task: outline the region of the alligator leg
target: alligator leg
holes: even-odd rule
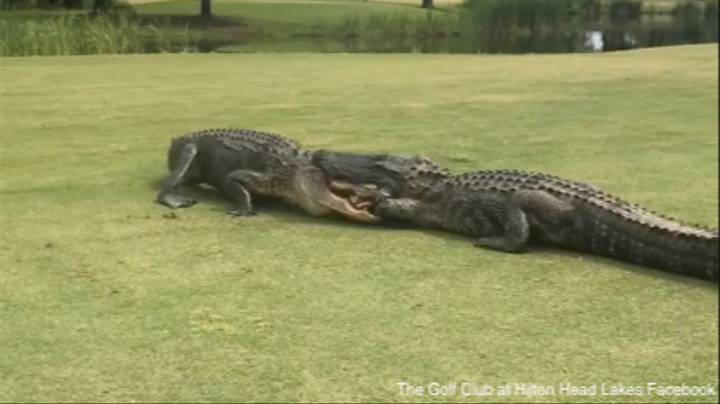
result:
[[[196,202],[194,199],[177,194],[177,190],[187,179],[189,170],[197,154],[197,145],[190,143],[185,145],[181,151],[176,167],[163,181],[160,191],[156,199],[157,202],[171,208],[179,208],[192,206]]]
[[[255,214],[252,205],[252,199],[248,188],[252,188],[251,184],[258,184],[266,181],[270,181],[269,176],[255,171],[241,169],[229,173],[225,178],[222,185],[222,191],[236,203],[236,206],[227,213],[236,216],[250,216]]]
[[[479,247],[508,252],[519,252],[523,250],[527,243],[530,231],[530,226],[524,211],[516,205],[512,204],[505,209],[504,226],[505,233],[501,236],[497,237],[481,237],[476,240],[475,245]]]
[[[499,237],[493,237],[481,238],[476,241],[476,246],[509,252],[521,252],[527,244],[531,229],[531,223],[533,229],[542,232],[544,236],[553,241],[561,241],[564,236],[564,232],[572,223],[573,206],[543,191],[528,191],[515,192],[509,199],[501,222],[503,223],[505,233]]]
[[[532,229],[533,233],[555,243],[566,243],[567,232],[573,228],[575,216],[573,213],[575,209],[571,203],[560,199],[544,191],[527,190],[516,192],[512,197],[512,204],[521,208],[525,213]]]

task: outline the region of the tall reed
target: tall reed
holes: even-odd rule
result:
[[[75,55],[84,54],[108,54],[141,53],[151,51],[169,52],[190,50],[196,41],[186,26],[183,31],[172,27],[168,23],[160,25],[142,25],[136,20],[123,14],[93,17],[85,15],[66,15],[61,17],[38,20],[22,19],[0,19],[0,55],[5,56]]]
[[[338,37],[347,38],[361,37],[370,38],[395,38],[414,37],[423,38],[451,36],[457,34],[460,29],[460,13],[444,12],[433,12],[429,11],[423,15],[414,16],[397,13],[373,14],[363,17],[348,15],[339,22],[330,26],[328,34]]]

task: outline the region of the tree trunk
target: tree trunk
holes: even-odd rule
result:
[[[107,12],[110,7],[110,0],[94,0],[93,7],[93,12],[97,14]]]
[[[83,7],[82,0],[63,0],[62,3],[63,6],[68,9],[74,9],[81,8]]]
[[[211,10],[211,0],[201,0],[201,16],[206,17],[210,17],[212,13]]]
[[[425,9],[433,8],[433,0],[422,0],[422,8],[427,8]]]

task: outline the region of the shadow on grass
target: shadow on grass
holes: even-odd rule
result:
[[[245,28],[249,25],[243,19],[237,18],[214,16],[207,17],[196,15],[192,16],[184,15],[158,14],[151,14],[138,17],[141,23],[146,24],[155,24],[160,23],[167,24],[173,27],[182,28],[187,27],[191,29],[208,29],[217,28],[221,29],[228,28]]]
[[[305,224],[311,223],[334,227],[359,226],[364,229],[371,229],[381,231],[388,231],[387,227],[366,223],[351,221],[340,216],[313,216],[307,213],[300,208],[277,199],[253,196],[254,209],[258,215],[271,215],[279,217],[290,223]],[[200,204],[211,206],[211,211],[225,214],[231,209],[232,203],[222,195],[219,191],[212,187],[204,185],[181,186],[180,194],[194,199]],[[150,182],[150,186],[155,196],[159,191],[162,181],[158,179]],[[455,235],[450,234],[447,236],[456,237]],[[404,226],[409,229],[413,226]]]
[[[558,248],[543,246],[532,246],[526,254],[531,254],[534,252],[543,252],[572,259],[581,259],[586,262],[597,263],[603,266],[616,268],[622,271],[629,271],[650,278],[658,278],[683,283],[697,287],[702,287],[708,289],[717,289],[718,285],[715,283],[691,277],[677,273],[668,272],[663,270],[632,264],[606,257],[598,256],[587,253],[558,249]]]
[[[374,231],[385,232],[397,230],[414,230],[421,233],[442,239],[447,242],[468,243],[474,242],[471,238],[438,230],[422,228],[407,222],[395,221],[373,224],[349,221],[341,216],[332,216],[318,217],[309,215],[300,208],[275,199],[254,197],[256,213],[260,215],[272,215],[292,224],[312,224],[339,228],[343,227],[347,228],[354,227]],[[526,254],[545,252],[571,259],[581,259],[588,262],[598,263],[604,266],[613,267],[625,271],[629,271],[649,277],[656,277],[708,289],[718,289],[718,284],[678,274],[641,266],[587,253],[564,250],[553,247],[538,245],[531,245]],[[182,194],[196,199],[199,203],[212,205],[211,210],[224,214],[230,209],[231,203],[212,187],[202,185],[183,187]],[[497,252],[478,248],[478,253],[485,253],[490,252],[507,255],[510,260],[515,254]],[[161,179],[151,182],[152,189],[157,192],[161,183]]]

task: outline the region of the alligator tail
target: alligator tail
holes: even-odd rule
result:
[[[719,279],[719,247],[717,230],[709,229],[694,225],[688,225],[645,211],[640,216],[631,212],[627,215],[610,214],[600,207],[590,204],[583,204],[579,209],[583,212],[576,217],[579,222],[573,228],[574,233],[568,239],[577,249],[626,262],[711,281],[717,283]]]

